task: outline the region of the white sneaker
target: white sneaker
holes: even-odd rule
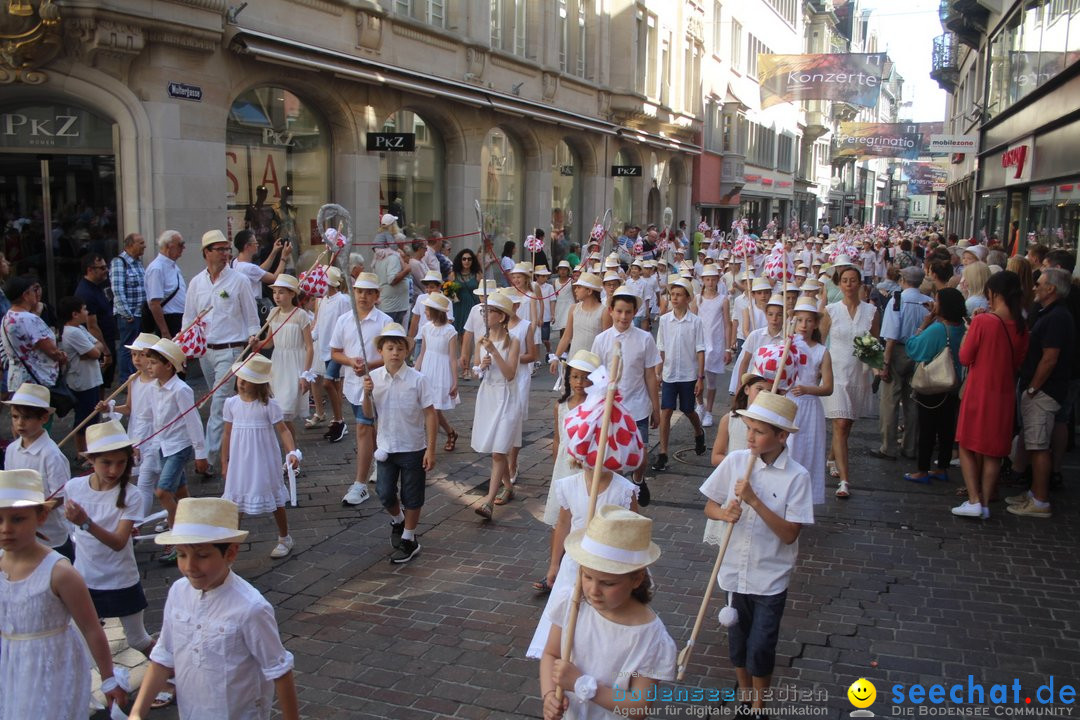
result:
[[[696,403],[694,410],[695,414],[697,414],[699,418],[703,416],[704,412],[704,406],[700,403]]]
[[[706,411],[702,418],[702,427],[712,427],[714,423],[714,419],[711,413]]]
[[[953,515],[964,517],[970,517],[982,519],[984,517],[982,503],[972,503],[969,501],[964,501],[962,504],[951,509]]]
[[[294,542],[290,535],[283,538],[280,538],[278,543],[270,555],[271,558],[282,558],[288,555],[294,547]]]
[[[370,495],[365,485],[353,483],[344,497],[342,501],[343,504],[354,506],[358,505],[369,499]]]

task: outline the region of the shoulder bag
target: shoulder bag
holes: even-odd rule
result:
[[[50,400],[57,417],[64,417],[75,408],[76,400],[75,396],[65,382],[62,370],[59,371],[54,385],[48,386],[41,382],[33,371],[17,351],[9,336],[5,325],[3,329],[5,341],[5,350],[10,351],[10,355],[16,359],[34,383],[48,388],[50,392]]]
[[[951,354],[949,338],[949,328],[945,325],[946,339],[946,345],[931,361],[917,363],[911,383],[914,392],[925,395],[932,395],[953,392],[959,385],[959,381]]]

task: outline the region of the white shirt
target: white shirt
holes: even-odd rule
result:
[[[207,454],[202,425],[198,411],[194,410],[185,414],[181,420],[164,427],[195,404],[194,394],[191,388],[175,375],[163,384],[156,382],[152,385],[153,428],[154,432],[165,429],[155,436],[158,447],[166,457],[182,451],[189,446],[194,448],[195,459],[207,459]]]
[[[786,590],[798,553],[798,540],[787,545],[769,528],[759,514],[744,502],[742,506],[742,516],[733,528],[730,543],[719,573],[718,582],[723,590],[755,595],[776,595]],[[757,458],[750,480],[751,486],[764,505],[785,520],[804,525],[814,523],[811,483],[807,470],[790,458],[785,448],[770,466]],[[751,454],[749,450],[737,450],[730,453],[699,488],[703,495],[722,506],[734,497],[735,484],[744,477]]]
[[[130,535],[121,551],[114,551],[91,534],[75,527],[72,534],[77,547],[75,568],[83,577],[88,587],[97,590],[115,590],[128,588],[140,582],[140,576]],[[133,481],[127,486],[124,507],[117,507],[120,485],[104,491],[93,490],[89,482],[91,475],[71,479],[65,486],[64,493],[67,499],[78,503],[86,512],[93,523],[111,532],[115,532],[120,522],[127,520],[138,522],[142,520],[141,506],[142,494]]]
[[[202,318],[206,324],[206,340],[208,344],[223,344],[244,342],[257,333],[260,326],[256,308],[255,297],[251,291],[251,285],[246,277],[232,268],[224,267],[215,282],[211,281],[208,270],[201,271],[190,282],[184,307],[183,326],[188,326],[203,309],[210,305],[213,309]]]
[[[404,364],[394,376],[384,366],[370,372],[374,386],[373,397],[377,419],[377,447],[389,453],[408,452],[427,449],[427,442],[424,409],[434,406],[434,396],[429,382],[423,374]]]
[[[658,349],[663,355],[663,363],[662,380],[668,383],[695,381],[699,378],[697,353],[705,351],[704,327],[700,318],[687,310],[680,319],[673,310],[660,317],[656,344]]]
[[[649,290],[648,283],[644,277],[639,276],[637,280],[630,278],[625,281],[625,287],[629,289],[632,293],[642,299],[642,300],[634,317],[644,317],[646,304],[644,301]]]
[[[266,273],[264,269],[256,264],[244,261],[235,260],[231,265],[232,269],[244,276],[249,282],[251,287],[253,298],[259,298],[262,294],[262,279]]]
[[[758,349],[771,345],[779,345],[783,340],[783,331],[781,330],[775,335],[770,334],[767,324],[749,333],[746,337],[738,363],[740,366],[742,357],[749,356],[749,362],[746,369],[747,372],[753,372]]]
[[[100,363],[98,359],[81,357],[86,353],[94,349],[97,340],[83,326],[72,326],[64,325],[60,347],[68,359],[68,364],[65,377],[70,390],[78,392],[100,387],[103,383]]]
[[[660,291],[659,276],[655,273],[650,276],[641,276],[646,285],[644,297],[650,314],[655,314],[659,307]]]
[[[428,319],[425,311],[427,306],[423,304],[429,294],[427,293],[420,293],[417,297],[411,312],[411,314],[419,318],[417,329],[417,337],[419,337],[421,329],[430,322]],[[447,319],[450,324],[454,323],[453,306],[451,303],[447,312]]]
[[[464,332],[469,332],[473,333],[474,337],[482,337],[484,333],[483,305],[482,301],[472,307],[463,326]]]
[[[48,433],[43,431],[35,441],[24,449],[21,437],[14,439],[6,448],[4,470],[30,469],[37,471],[42,477],[46,498],[63,488],[70,479],[70,463]],[[62,508],[58,508],[48,514],[46,521],[40,528],[40,532],[47,537],[49,546],[55,548],[62,546],[67,540],[72,529],[71,525],[66,521]],[[59,492],[56,497],[63,497]]]
[[[343,315],[337,320],[330,338],[330,348],[344,352],[349,358],[363,358],[365,362],[372,363],[381,359],[376,349],[374,339],[392,319],[385,312],[373,307],[366,317],[361,321],[364,344],[362,349],[355,321],[351,312]],[[343,394],[350,403],[358,405],[362,402],[363,376],[358,374],[350,367],[342,367]]]
[[[343,292],[338,292],[332,296],[327,296],[319,300],[316,315],[316,321],[312,339],[317,342],[318,346],[319,357],[325,362],[331,361],[331,354],[330,343],[334,328],[341,317],[352,312],[349,306],[349,295]]]
[[[264,720],[270,719],[274,696],[274,681],[293,669],[293,655],[283,647],[272,607],[255,588],[231,571],[221,586],[207,591],[195,590],[187,578],[178,579],[170,589],[165,606],[160,637],[151,654],[152,661],[175,671],[178,710],[181,720]]]
[[[146,268],[145,275],[146,296],[148,300],[164,300],[170,298],[168,302],[163,304],[162,309],[164,313],[176,314],[184,312],[186,299],[186,287],[182,273],[175,261],[159,253]]]
[[[653,410],[651,397],[644,378],[645,372],[654,372],[653,368],[661,363],[661,358],[655,342],[650,333],[632,326],[621,334],[614,326],[597,335],[592,346],[592,352],[598,355],[603,365],[607,365],[616,340],[620,340],[622,344],[623,371],[619,386],[624,407],[636,421],[650,417]]]

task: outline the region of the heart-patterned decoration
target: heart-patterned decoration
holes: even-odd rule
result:
[[[612,412],[603,467],[613,472],[625,473],[634,471],[644,460],[644,446],[639,435],[636,421],[622,406],[617,393]],[[595,468],[599,446],[599,440],[605,405],[601,402],[591,406],[587,402],[580,405],[567,415],[565,422],[566,433],[569,441],[567,451],[586,468]]]

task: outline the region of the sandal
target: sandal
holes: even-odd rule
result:
[[[835,493],[835,497],[842,499],[846,499],[850,497],[850,490],[849,485],[847,480],[841,480]]]
[[[458,438],[458,434],[454,429],[450,429],[447,436],[447,440],[444,446],[444,452],[450,452],[454,450],[456,446],[456,442]]]
[[[838,468],[836,465],[835,461],[828,461],[827,466],[829,477],[839,479],[840,475]]]
[[[532,583],[532,587],[537,594],[544,595],[549,594],[553,588],[548,582],[547,578],[545,577],[538,581]]]
[[[493,508],[491,504],[486,502],[475,508],[474,512],[486,520],[492,520]]]
[[[305,420],[304,424],[305,428],[314,428],[319,426],[326,420],[324,415],[315,414]]]
[[[494,504],[500,506],[505,505],[509,502],[514,499],[514,489],[503,486],[498,492],[495,499]]]
[[[151,704],[151,709],[156,710],[171,706],[175,703],[175,693],[167,691],[162,691],[157,694]]]

